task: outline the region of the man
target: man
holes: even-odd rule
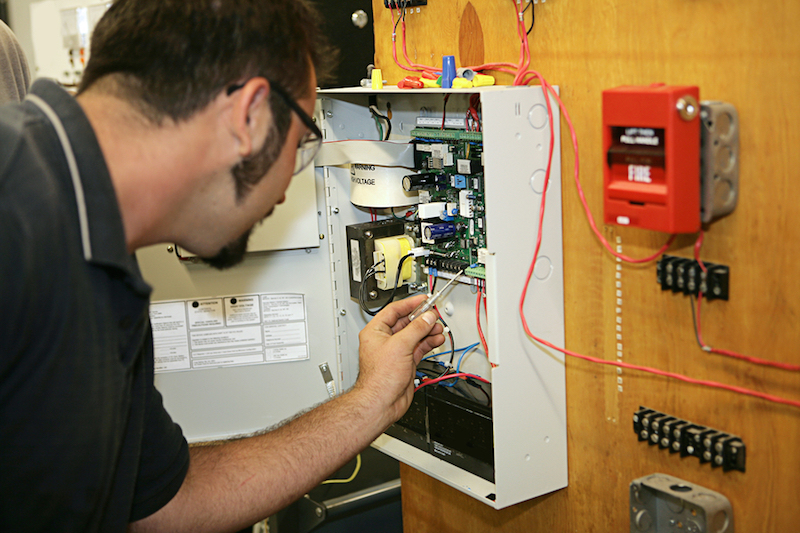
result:
[[[243,236],[281,201],[295,169],[297,146],[314,151],[313,124],[308,117],[315,101],[315,67],[323,62],[315,39],[319,32],[312,10],[301,0],[117,0],[96,27],[90,59],[76,100],[46,80],[35,82],[25,103],[0,108],[0,426],[0,531],[218,531],[244,528],[300,497],[368,444],[407,409],[413,395],[414,368],[424,353],[445,341],[432,313],[410,323],[405,317],[421,299],[406,299],[380,312],[360,334],[360,373],[354,389],[270,432],[216,446],[189,449],[179,429],[169,418],[153,385],[152,337],[147,312],[150,289],[142,279],[131,253],[139,247],[171,241],[218,264],[229,264],[241,257]]]
[[[30,82],[29,68],[23,51],[13,32],[4,22],[0,19],[0,105],[14,101],[20,101],[25,95]]]

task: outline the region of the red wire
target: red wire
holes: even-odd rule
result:
[[[488,360],[488,348],[486,340],[482,330],[480,313],[481,299],[483,291],[480,287],[478,289],[476,303],[476,316],[477,328],[481,342],[483,348]],[[488,311],[487,313],[487,321],[488,319]]]
[[[632,258],[615,251],[602,234],[597,227],[586,200],[579,178],[579,157],[577,137],[571,119],[568,112],[557,94],[550,85],[545,82],[542,85],[546,93],[549,91],[556,100],[561,111],[570,129],[575,156],[574,177],[579,196],[591,228],[595,235],[609,252],[614,256],[624,261],[636,264],[650,262],[656,259],[666,251],[671,245],[676,237],[676,234],[671,235],[665,244],[653,255],[642,258]],[[530,71],[526,73],[526,78],[523,80],[526,84],[535,77],[542,82],[543,80],[540,74],[534,71]],[[547,100],[549,106],[549,97]]]
[[[704,351],[742,360],[755,364],[791,371],[800,371],[800,365],[791,364],[771,361],[726,350],[714,348],[706,344],[702,338],[701,323],[701,302],[704,294],[700,292],[697,297],[696,318],[696,324],[698,341]],[[709,272],[700,258],[699,254],[704,238],[704,232],[701,230],[694,246],[694,256],[700,267],[704,273]]]
[[[408,64],[415,68],[419,69],[423,71],[434,72],[441,70],[440,68],[416,64],[411,61],[407,53],[406,42],[406,26],[404,18],[401,22],[403,40],[402,41],[402,48],[404,57]]]
[[[396,41],[396,34],[394,28],[392,35],[392,48],[393,58],[395,62],[401,69],[412,72],[428,72],[432,73],[437,72],[442,69],[435,67],[416,64],[411,61],[407,54],[406,28],[405,21],[401,21],[401,29],[402,47],[404,56],[409,65],[404,65],[400,63],[397,56]],[[481,65],[466,67],[474,71],[479,72],[486,70],[502,72],[516,76],[520,71],[522,63],[522,56],[519,64],[501,62],[491,63],[486,63]],[[394,11],[390,10],[393,29],[395,26]],[[398,17],[401,17],[401,11],[398,6]],[[527,33],[525,35],[527,39]]]
[[[397,57],[396,42],[396,28],[394,16],[394,11],[390,9],[390,11],[392,18],[393,31],[392,34],[392,52],[393,58],[395,62],[401,69],[412,72],[421,72],[425,69],[416,69],[410,66],[404,65],[400,63]],[[403,30],[402,34],[404,43],[405,43],[405,26],[403,23]],[[398,5],[398,18],[400,15],[400,9]]]
[[[788,405],[800,408],[800,401],[788,399],[744,388],[713,381],[701,380],[693,378],[680,374],[664,371],[654,368],[630,364],[619,361],[610,361],[580,354],[558,347],[548,342],[533,335],[526,329],[526,333],[537,342],[570,356],[586,360],[595,363],[625,368],[632,370],[642,371],[686,382],[729,391],[751,396],[777,403]]]
[[[616,361],[610,361],[580,354],[556,346],[549,342],[537,337],[530,331],[524,313],[524,304],[526,294],[537,258],[542,236],[541,230],[552,156],[552,152],[548,163],[542,199],[540,204],[539,227],[534,255],[525,282],[519,305],[519,312],[524,330],[531,339],[543,345],[573,357],[596,363],[646,372],[686,382],[743,394],[773,402],[800,408],[800,401],[792,400],[744,388],[717,382],[697,379],[680,374],[664,371],[654,368]],[[578,175],[579,164],[578,157],[577,137],[569,115],[563,103],[555,92],[538,73],[534,74],[540,80],[546,95],[549,91],[556,100],[560,110],[568,124],[572,138],[575,157],[575,176],[583,204],[595,232],[609,249],[608,243],[602,237],[597,230],[579,184]],[[549,106],[549,98],[546,98],[550,118],[551,138],[553,134],[554,126]],[[671,243],[676,235],[672,235],[662,251]],[[625,257],[610,250],[617,257]]]
[[[419,384],[414,390],[414,392],[425,386],[434,384],[448,379],[457,378],[472,378],[485,383],[490,384],[491,382],[481,377],[474,374],[466,373],[454,373],[450,374],[436,378],[430,379],[426,379]]]

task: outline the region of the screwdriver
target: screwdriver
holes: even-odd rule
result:
[[[408,315],[409,321],[411,321],[433,308],[438,300],[448,288],[464,271],[462,268],[444,287],[434,294],[430,296],[418,306]]]

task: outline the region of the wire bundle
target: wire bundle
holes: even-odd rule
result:
[[[401,258],[398,264],[397,272],[393,289],[387,302],[376,311],[370,310],[367,306],[365,291],[366,293],[366,283],[369,278],[374,277],[377,272],[377,268],[382,262],[385,266],[385,260],[381,260],[373,265],[365,272],[363,280],[359,287],[359,304],[362,310],[367,314],[371,316],[374,316],[381,311],[394,300],[400,282],[401,274],[404,262],[414,254],[409,253]]]

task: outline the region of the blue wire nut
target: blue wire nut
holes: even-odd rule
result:
[[[456,77],[456,73],[455,60],[454,56],[450,55],[451,56],[443,56],[443,61],[442,80],[441,84],[442,88],[452,88],[453,81]]]

